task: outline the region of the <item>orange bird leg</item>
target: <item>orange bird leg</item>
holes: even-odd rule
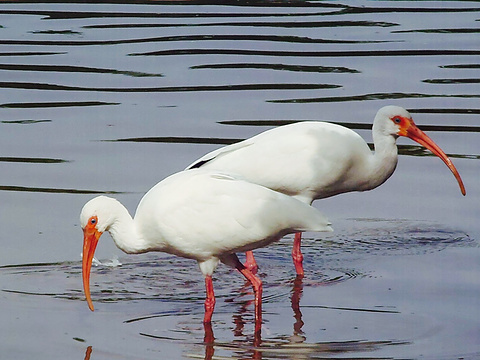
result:
[[[231,259],[235,261],[233,264],[237,270],[239,270],[252,285],[254,290],[255,296],[255,333],[259,335],[261,331],[262,319],[262,291],[263,289],[262,285],[262,281],[241,263],[236,255]]]
[[[244,264],[244,266],[254,274],[256,274],[258,270],[258,266],[254,257],[253,252],[254,251],[246,251],[245,256],[246,254],[246,260]]]
[[[86,350],[86,351],[85,355],[84,360],[90,360],[91,355],[92,351],[92,346],[88,346]]]
[[[302,234],[303,233],[299,232],[295,234],[293,246],[292,251],[292,257],[295,268],[298,276],[304,276],[304,271],[302,261],[303,263],[303,256],[301,252],[301,240]]]
[[[211,320],[215,305],[216,300],[214,294],[212,276],[208,275],[206,276],[205,277],[206,293],[205,306],[205,310],[204,323],[211,323]]]

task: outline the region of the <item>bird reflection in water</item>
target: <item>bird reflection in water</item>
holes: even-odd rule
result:
[[[247,322],[243,319],[243,315],[248,313],[248,307],[254,303],[253,299],[242,302],[238,311],[233,317],[234,328],[233,333],[235,337],[241,337],[246,338],[249,343],[251,342],[252,346],[248,351],[249,358],[258,360],[262,359],[262,340],[260,332],[253,332],[253,339],[249,336],[243,333],[244,327]],[[304,324],[300,307],[300,301],[303,291],[303,276],[298,275],[293,282],[293,287],[291,293],[291,305],[295,321],[293,325],[293,334],[287,339],[292,343],[301,343],[307,340],[302,329]],[[212,360],[215,352],[215,338],[211,323],[206,323],[204,327],[205,360]],[[253,293],[249,284],[245,284],[239,292],[246,295],[250,295]],[[245,345],[245,341],[242,341],[243,346]]]
[[[214,340],[215,340],[211,323],[204,323],[204,330],[205,336],[204,334],[205,354],[205,359],[208,360],[212,359],[214,354],[215,349],[214,348]]]
[[[303,335],[303,331],[302,328],[304,324],[302,317],[302,313],[300,309],[300,299],[303,292],[303,276],[298,274],[294,281],[293,286],[291,300],[291,304],[294,315],[295,320],[296,320],[293,326],[293,335],[291,339],[295,342],[302,342],[306,339]]]
[[[204,323],[204,329],[205,333],[204,337],[205,355],[204,360],[212,360],[215,352],[215,339],[211,323]],[[254,360],[262,360],[262,352],[260,348],[261,344],[261,332],[255,331],[253,335],[254,337],[252,344],[252,347],[244,350],[245,354],[242,354],[247,357]],[[219,344],[217,345],[222,347],[224,347]],[[232,346],[235,347],[235,345]]]
[[[386,346],[410,344],[408,341],[396,340],[380,340],[376,341],[366,340],[353,340],[330,342],[307,343],[303,328],[304,324],[300,304],[304,287],[303,276],[297,276],[293,282],[290,299],[294,318],[292,336],[281,336],[280,340],[262,340],[260,332],[254,332],[249,335],[243,333],[244,326],[251,321],[243,319],[250,314],[248,310],[255,301],[251,300],[241,302],[238,309],[233,317],[233,336],[239,340],[227,341],[222,341],[215,338],[212,323],[203,323],[203,340],[201,344],[196,343],[188,357],[199,358],[199,351],[204,352],[200,356],[207,360],[215,359],[215,350],[222,351],[229,351],[242,358],[260,360],[271,355],[273,350],[278,355],[284,351],[289,355],[294,348],[300,358],[311,358],[312,353],[318,355],[374,351]],[[250,297],[252,292],[251,288],[247,284],[238,292]],[[84,360],[89,360],[92,353],[92,347],[88,346],[86,350]],[[141,335],[165,341],[166,337],[140,333]],[[126,322],[139,321],[159,317],[154,315]],[[189,340],[177,340],[188,344]],[[316,285],[327,285],[321,282]]]

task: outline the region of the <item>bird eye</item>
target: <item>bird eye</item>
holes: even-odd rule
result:
[[[91,218],[90,220],[90,224],[95,225],[97,222],[96,218]]]
[[[401,122],[401,118],[399,117],[394,117],[393,120],[396,124],[400,124]]]

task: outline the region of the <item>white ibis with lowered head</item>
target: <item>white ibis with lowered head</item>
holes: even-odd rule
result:
[[[187,169],[199,168],[212,169],[239,175],[249,181],[292,196],[310,205],[314,200],[352,191],[364,191],[374,189],[386,181],[395,170],[398,158],[396,140],[399,136],[405,136],[424,146],[442,159],[457,179],[461,192],[465,196],[465,188],[458,172],[449,158],[427,135],[416,126],[407,110],[397,106],[387,106],[380,109],[374,118],[373,129],[374,153],[359,134],[343,126],[325,122],[299,122],[269,130],[241,142],[220,148],[207,154],[190,165]],[[301,241],[301,233],[296,233],[294,240],[292,255],[297,274],[303,276],[303,256],[300,249]],[[256,263],[251,252],[247,252],[246,266],[252,270],[256,271]]]
[[[255,325],[256,333],[260,333],[261,323],[261,304],[262,282],[238,260],[236,253],[251,250],[268,245],[287,234],[302,231],[331,231],[330,223],[318,210],[294,198],[258,185],[241,180],[229,175],[202,169],[196,169],[178,173],[170,176],[157,184],[145,194],[139,204],[134,219],[122,204],[113,198],[102,196],[96,197],[85,204],[81,212],[80,220],[84,235],[82,268],[84,289],[89,308],[94,310],[91,298],[89,281],[93,256],[99,239],[103,232],[108,231],[118,247],[125,252],[131,254],[159,251],[197,260],[201,271],[205,277],[206,293],[204,323],[210,324],[215,303],[212,279],[212,274],[220,261],[239,270],[252,285],[255,293]]]

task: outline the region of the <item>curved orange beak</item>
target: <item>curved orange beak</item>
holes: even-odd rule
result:
[[[82,266],[83,284],[85,296],[90,310],[94,312],[94,307],[91,299],[89,279],[90,279],[90,273],[92,262],[97,244],[100,237],[103,234],[97,230],[96,230],[94,226],[87,226],[84,230],[83,254],[82,261]]]
[[[459,173],[455,167],[452,162],[439,146],[429,137],[421,130],[416,126],[412,119],[408,119],[409,126],[401,130],[398,134],[401,136],[405,136],[415,141],[428,149],[442,160],[448,167],[455,177],[460,187],[461,193],[466,196],[466,191],[462,180]]]

